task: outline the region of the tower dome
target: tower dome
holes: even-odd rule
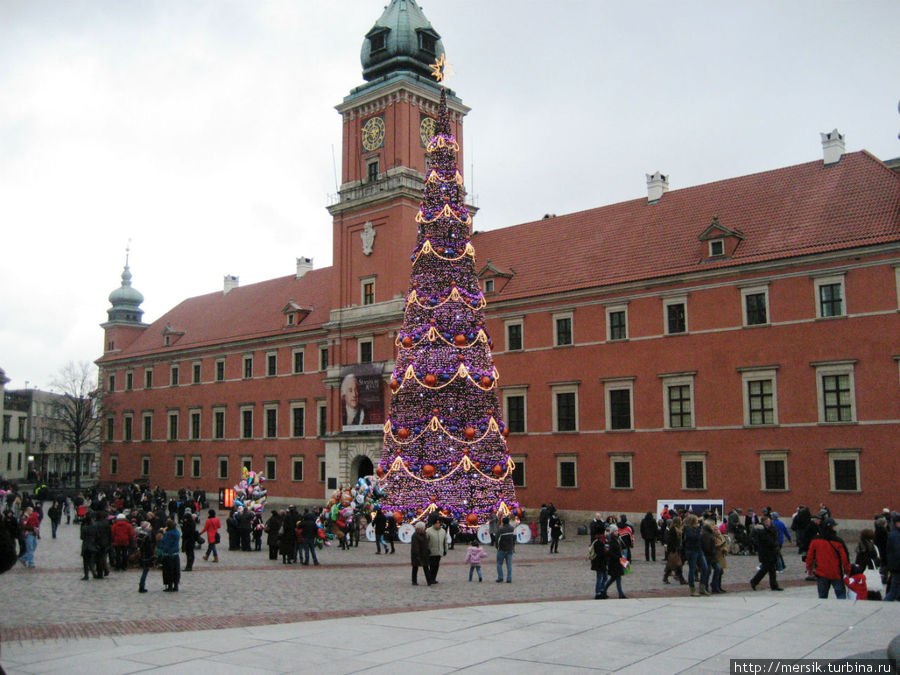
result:
[[[110,293],[108,298],[111,306],[108,310],[109,321],[140,323],[142,318],[143,311],[140,306],[144,299],[143,295],[136,289],[131,286],[132,275],[129,268],[127,254],[126,261],[121,277],[121,286]]]
[[[405,71],[430,77],[431,71],[430,66],[444,51],[440,36],[432,27],[415,0],[391,0],[385,11],[365,37],[361,52],[364,79],[369,81],[388,74]]]

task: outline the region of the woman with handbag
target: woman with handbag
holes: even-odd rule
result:
[[[607,561],[607,570],[608,580],[602,594],[603,597],[607,596],[609,587],[615,582],[619,599],[627,599],[622,588],[622,577],[625,572],[622,561],[623,551],[623,547],[618,532],[618,527],[615,525],[611,525],[608,530],[607,535],[608,542]]]
[[[208,560],[210,555],[213,554],[213,562],[218,562],[218,555],[216,546],[220,540],[218,532],[221,527],[221,523],[217,517],[214,509],[209,509],[208,513],[208,517],[204,524],[204,528],[200,531],[201,536],[205,534],[207,538],[208,547],[203,559]]]
[[[666,550],[666,566],[663,578],[663,583],[669,584],[669,576],[674,575],[679,581],[681,585],[687,584],[682,571],[683,566],[682,547],[682,520],[679,515],[670,520],[665,532],[664,539]]]

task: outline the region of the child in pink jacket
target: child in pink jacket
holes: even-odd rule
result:
[[[487,554],[480,546],[477,536],[468,548],[466,554],[464,562],[470,564],[469,577],[469,581],[472,582],[473,572],[477,571],[478,581],[482,583],[481,561],[485,558]]]

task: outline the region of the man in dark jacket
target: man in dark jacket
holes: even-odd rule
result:
[[[185,507],[181,523],[182,536],[181,539],[181,550],[185,553],[186,561],[184,571],[192,571],[195,555],[196,525],[192,509]]]
[[[659,536],[659,527],[655,517],[652,512],[647,512],[640,525],[640,533],[644,542],[645,550],[645,561],[656,561],[656,542]]]
[[[762,520],[762,527],[758,528],[756,539],[758,550],[758,557],[761,564],[760,568],[750,581],[751,588],[755,591],[759,582],[768,574],[771,591],[782,591],[783,589],[777,585],[776,572],[778,552],[778,534],[769,517],[765,516]]]
[[[428,586],[432,585],[429,563],[430,556],[428,538],[426,534],[426,524],[420,521],[415,524],[415,531],[412,536],[410,545],[412,572],[412,585],[417,585],[418,567],[422,567]]]
[[[249,508],[242,507],[236,515],[236,521],[241,551],[247,552],[251,551],[251,539],[253,515]]]
[[[507,575],[506,582],[511,584],[511,578],[512,560],[515,548],[516,538],[514,528],[510,523],[508,515],[502,518],[502,524],[498,531],[496,544],[497,550],[497,583],[503,582],[503,566],[504,560],[506,565]]]
[[[893,522],[892,528],[888,537],[885,556],[886,562],[886,568],[890,574],[890,579],[887,592],[884,599],[886,601],[900,601],[900,515],[895,514],[892,518]]]
[[[315,515],[307,510],[303,515],[301,522],[300,556],[302,565],[308,565],[311,556],[315,567],[321,563],[317,560],[316,549],[316,539],[318,535],[318,526],[315,519]]]
[[[376,514],[373,519],[373,523],[375,535],[376,547],[376,554],[380,554],[385,532],[387,525],[387,519],[380,507],[376,507]],[[387,550],[385,547],[385,551],[387,554]]]

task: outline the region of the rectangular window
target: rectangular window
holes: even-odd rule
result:
[[[857,463],[855,459],[832,459],[835,492],[836,491],[855,491],[858,489],[857,478]]]
[[[192,366],[192,384],[201,384],[201,363],[193,363]]]
[[[241,437],[244,439],[249,439],[253,438],[253,412],[252,408],[246,408],[241,410]]]
[[[213,415],[214,422],[213,435],[214,439],[220,440],[225,438],[225,411],[220,409],[221,410],[214,410]]]
[[[841,283],[823,283],[818,286],[819,314],[820,317],[834,317],[843,315],[843,296]]]
[[[291,437],[299,438],[305,436],[305,406],[300,405],[292,407],[291,412],[292,424]]]
[[[554,346],[562,346],[571,345],[573,342],[572,317],[571,313],[563,315],[554,315],[554,325],[555,329],[554,336]]]
[[[764,491],[786,491],[788,488],[787,473],[787,452],[764,452],[760,454],[761,488]]]
[[[326,460],[324,456],[318,456],[318,481],[322,483],[326,482]]]
[[[301,349],[293,352],[293,373],[299,374],[304,372],[304,353]]]
[[[375,301],[375,282],[372,280],[367,280],[362,283],[362,305],[372,305]]]
[[[145,389],[151,389],[153,385],[153,373],[152,369],[145,369],[144,376],[145,374]]]
[[[669,428],[690,428],[692,425],[692,412],[690,386],[686,385],[668,386]]]
[[[125,387],[126,391],[131,391],[133,388],[133,379],[134,379],[132,370],[131,371],[126,372],[126,385]]]
[[[682,467],[683,489],[688,490],[706,490],[706,461],[705,456],[699,455],[684,455],[682,458]]]
[[[573,488],[577,487],[577,459],[573,457],[557,457],[557,487],[562,488]]]
[[[327,370],[329,364],[328,347],[320,347],[319,352],[319,370],[323,371]]]
[[[114,392],[115,390],[115,374],[112,374],[108,376],[108,389],[106,389],[110,392]]]
[[[277,373],[277,354],[271,353],[267,355],[267,376],[275,376]]]
[[[191,425],[190,436],[191,440],[199,440],[201,436],[201,411],[192,411],[190,414]]]
[[[770,378],[762,380],[751,380],[747,382],[747,393],[749,420],[749,425],[769,425],[774,424],[774,393],[773,382]]]
[[[767,287],[741,288],[743,304],[742,308],[743,312],[744,326],[763,325],[769,323],[768,310],[768,291]]]
[[[197,456],[191,458],[191,478],[201,478],[201,457],[195,457]]]
[[[577,431],[577,395],[573,390],[568,392],[559,392],[555,393],[555,418],[556,420],[555,431]]]
[[[150,472],[150,458],[145,456],[141,458],[141,476],[149,476]]]
[[[265,412],[266,418],[266,437],[272,439],[277,437],[277,415],[278,411],[277,408],[266,408]]]
[[[509,351],[517,351],[523,349],[523,324],[520,319],[515,322],[506,322],[506,349]]]
[[[227,479],[229,471],[229,462],[228,457],[220,456],[218,459],[218,479]]]
[[[612,455],[610,461],[611,489],[632,489],[633,485],[632,481],[633,477],[632,468],[632,457],[624,455]]]
[[[152,414],[144,414],[142,417],[142,441],[152,441]]]
[[[243,358],[243,376],[246,380],[252,378],[253,374],[253,359],[252,355],[245,355]]]
[[[620,381],[605,383],[606,403],[606,428],[610,430],[629,430],[633,429],[632,416],[632,389],[630,380],[626,385]]]
[[[325,401],[317,402],[317,432],[319,436],[324,436],[327,432],[327,407]]]
[[[241,458],[242,467],[248,471],[252,469],[253,462],[252,457],[245,456]]]
[[[627,310],[624,308],[607,308],[607,312],[608,340],[612,341],[619,340],[624,340],[628,338],[627,325]]]
[[[371,363],[373,360],[373,343],[372,339],[360,339],[358,341],[359,355],[358,353],[360,363]]]
[[[664,305],[666,334],[670,335],[677,334],[681,334],[687,332],[687,323],[686,300],[682,298],[664,299]]]
[[[293,457],[292,460],[292,481],[304,481],[304,461],[303,457]]]
[[[852,399],[850,391],[850,377],[846,374],[838,375],[822,375],[824,422],[847,422],[852,421]]]
[[[524,393],[504,394],[505,414],[506,426],[510,433],[524,433],[526,430],[526,399]]]
[[[178,412],[170,412],[168,416],[168,440],[174,441],[178,439]]]
[[[277,479],[277,463],[275,457],[265,457],[265,476],[267,481],[273,481]]]
[[[488,294],[489,293],[493,293],[495,290],[495,279],[484,279],[484,293]]]
[[[179,456],[175,458],[175,472],[174,474],[176,478],[182,478],[184,475],[184,464],[185,462],[184,457]]]
[[[106,440],[111,443],[114,439],[114,417],[108,417],[106,420]]]
[[[225,359],[220,359],[215,362],[215,379],[219,382],[224,381],[225,377]]]
[[[514,463],[514,467],[511,475],[514,487],[522,488],[526,487],[526,458],[520,455],[511,457]]]
[[[377,181],[379,172],[379,165],[378,158],[373,158],[367,161],[367,178],[368,182],[373,182]]]
[[[118,474],[118,458],[115,454],[110,457],[110,474],[114,475]],[[12,461],[7,461],[7,467],[9,470]],[[11,455],[9,455],[7,460],[11,460]]]
[[[133,436],[133,418],[130,416],[124,416],[123,419],[123,441],[131,441]]]
[[[170,386],[177,386],[179,383],[179,367],[174,365],[170,369]]]

